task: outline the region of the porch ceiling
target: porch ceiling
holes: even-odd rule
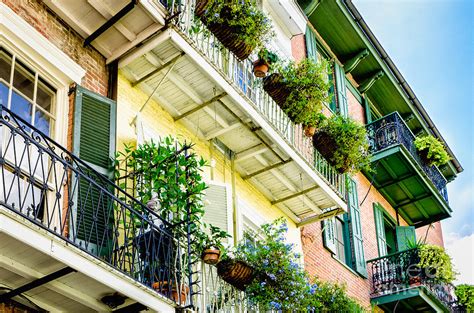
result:
[[[341,207],[340,203],[319,186],[312,177],[295,162],[281,147],[281,141],[272,139],[267,133],[264,125],[259,125],[253,117],[240,106],[237,100],[226,94],[220,83],[225,77],[211,77],[192,59],[183,53],[171,39],[166,39],[133,59],[128,58],[118,65],[131,83],[138,82],[137,86],[150,95],[177,120],[182,122],[201,139],[206,140],[216,138],[235,153],[236,167],[239,174],[253,183],[264,195],[297,223],[307,218],[316,216],[326,209],[333,207]],[[247,95],[243,94],[241,88],[235,88],[249,102],[251,97],[256,97],[251,86],[246,86]],[[208,101],[216,96],[220,98],[215,101]]]

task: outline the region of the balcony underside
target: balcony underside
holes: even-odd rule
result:
[[[319,215],[324,210],[330,208],[338,208],[347,209],[342,196],[314,170],[314,164],[310,164],[302,153],[306,149],[295,150],[294,144],[279,134],[286,129],[290,132],[290,124],[288,118],[282,115],[265,116],[257,111],[251,99],[258,96],[244,77],[240,86],[231,81],[202,55],[177,31],[170,29],[161,34],[162,39],[157,38],[154,46],[142,49],[134,55],[122,59],[119,66],[130,82],[139,82],[136,86],[155,99],[174,119],[179,121],[201,140],[217,139],[235,154],[235,165],[242,178],[251,182],[270,200],[297,223]],[[304,138],[301,130],[300,138],[294,140],[302,143],[310,142]],[[274,107],[267,107],[268,112],[276,112]],[[221,60],[217,50],[215,58]],[[312,155],[312,150],[308,149],[307,154]],[[251,73],[244,72],[243,77]],[[163,67],[167,62],[169,67]]]
[[[125,296],[125,302],[115,309],[123,308],[133,305],[141,305],[141,309],[150,308],[164,312],[174,312],[175,309],[170,300],[160,296],[150,289],[108,266],[104,263],[59,239],[49,232],[0,205],[0,286],[13,290],[23,286],[28,286],[19,296],[15,296],[11,300],[31,306],[27,299],[42,309],[52,312],[109,312],[113,309],[101,302],[102,297],[118,293]],[[73,270],[47,282],[43,282],[32,289],[32,282],[40,280],[52,273],[69,268]]]
[[[411,225],[418,227],[450,217],[451,210],[449,206],[426,176],[422,170],[402,145],[397,145],[374,154],[372,161],[372,165],[376,172],[373,178],[373,184],[378,189],[394,208],[398,209],[399,214]]]
[[[376,305],[381,308],[386,312],[449,312],[448,308],[441,302],[428,290],[422,286],[414,287],[399,292],[378,296],[371,299],[372,304]]]

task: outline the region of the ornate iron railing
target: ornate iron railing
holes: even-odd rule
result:
[[[110,266],[183,306],[192,305],[194,277],[191,272],[191,261],[189,248],[190,229],[184,234],[176,234],[173,225],[156,214],[106,177],[96,171],[90,166],[6,108],[0,106],[0,205],[9,209],[72,245],[103,261]]]
[[[398,112],[394,112],[367,125],[366,127],[368,134],[371,153],[377,153],[389,148],[399,145],[403,145],[427,176],[447,203],[448,203],[448,198],[446,185],[447,181],[438,169],[437,167],[424,164],[418,154],[414,143],[415,137],[404,121],[401,117]]]
[[[197,19],[194,14],[196,0],[178,0],[169,2],[167,6],[171,16],[177,16],[173,20],[176,28],[209,62],[217,70],[246,98],[250,104],[259,111],[288,144],[309,164],[314,168],[316,173],[344,200],[346,200],[346,191],[345,176],[337,172],[314,147],[311,139],[304,136],[303,127],[292,122],[283,111],[263,89],[261,84],[253,74],[253,64],[249,59],[241,61],[218,41],[211,32],[194,32]],[[201,24],[202,29],[206,27]]]
[[[418,265],[420,261],[419,253],[418,249],[411,249],[367,261],[368,267],[371,274],[371,293],[372,297],[376,297],[384,295],[388,295],[394,293],[410,293],[416,286],[422,286],[427,289],[450,309],[456,307],[456,299],[454,295],[453,286],[448,284],[438,283],[435,279],[436,268],[420,268]]]

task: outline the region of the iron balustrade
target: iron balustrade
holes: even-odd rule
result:
[[[185,233],[177,234],[174,230],[175,226],[155,213],[113,182],[34,127],[6,108],[0,106],[0,206],[5,207],[77,248],[102,261],[110,266],[183,306],[192,305],[193,287],[196,283],[192,269],[190,245],[191,234],[188,222]],[[189,219],[185,217],[183,223],[187,223]]]
[[[446,185],[447,181],[436,166],[431,166],[427,165],[421,160],[414,143],[415,137],[398,112],[393,112],[371,123],[366,126],[369,142],[371,152],[374,154],[398,145],[403,145],[427,176],[447,203],[448,203],[448,198]]]
[[[397,293],[409,293],[418,286],[422,286],[428,290],[451,310],[457,307],[457,303],[452,285],[438,282],[435,280],[436,268],[420,268],[418,265],[420,261],[419,249],[410,249],[367,261],[369,272],[371,275],[371,296],[375,297]]]
[[[314,147],[311,138],[304,137],[303,126],[292,122],[283,111],[263,89],[262,85],[253,74],[253,64],[249,59],[241,61],[218,41],[214,35],[208,31],[195,32],[195,26],[199,19],[194,14],[196,0],[169,1],[167,7],[173,17],[173,23],[175,27],[187,40],[210,64],[248,100],[284,139],[315,171],[345,202],[346,198],[346,191],[345,176],[334,169]],[[284,54],[278,51],[278,47],[272,46],[281,58]],[[205,25],[200,25],[203,30],[207,29]]]

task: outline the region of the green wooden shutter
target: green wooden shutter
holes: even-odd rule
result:
[[[379,205],[374,203],[374,216],[376,229],[376,233],[378,246],[379,257],[384,256],[387,254],[387,246],[385,230],[384,223],[384,216],[383,209]]]
[[[205,212],[203,217],[203,221],[207,224],[211,224],[214,226],[218,227],[232,235],[232,230],[230,226],[232,214],[230,206],[230,198],[231,196],[226,186],[217,184],[210,183],[206,191],[205,199],[208,203],[205,205],[204,210]]]
[[[341,115],[346,116],[348,115],[348,107],[346,91],[345,74],[343,67],[341,66],[336,62],[335,61],[334,73],[335,71],[336,88],[336,92],[337,104],[338,110]]]
[[[316,62],[318,61],[317,48],[316,38],[314,33],[312,29],[308,26],[307,25],[305,34],[306,46],[307,57],[312,60]]]
[[[323,243],[326,248],[331,252],[335,254],[336,252],[336,245],[335,230],[335,226],[334,228],[335,220],[334,222],[335,217],[331,217],[331,218],[323,220],[322,222],[323,232]]]
[[[334,65],[333,64],[330,68],[330,72],[328,74],[328,78],[330,85],[329,91],[328,91],[331,98],[329,105],[330,110],[335,113],[337,112],[337,107],[335,91],[334,69]]]
[[[113,176],[112,160],[115,156],[116,144],[116,102],[81,87],[77,85],[74,109],[74,120],[73,153],[99,173],[109,178]],[[76,219],[75,223],[76,239],[84,243],[87,249],[101,256],[108,244],[109,237],[105,227],[113,222],[112,203],[103,193],[100,188],[93,185],[86,180],[79,178],[78,187],[75,191],[76,212]],[[93,179],[100,181],[100,177],[91,173]]]
[[[408,249],[410,243],[415,243],[416,239],[416,235],[415,228],[414,226],[397,226],[396,229],[396,236],[398,251],[402,251]]]
[[[357,185],[355,181],[349,178],[350,185],[349,192],[349,200],[348,202],[350,218],[350,228],[352,237],[353,257],[352,261],[354,270],[358,272],[361,276],[367,277],[367,272],[363,244],[363,238],[361,222],[357,191]]]
[[[368,124],[372,122],[372,116],[369,103],[365,96],[363,97],[362,98],[363,104],[365,111],[366,120],[366,124]]]

